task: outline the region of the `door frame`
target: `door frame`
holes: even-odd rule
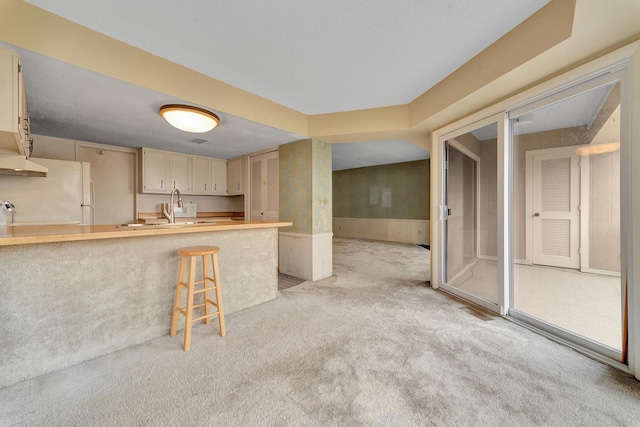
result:
[[[441,289],[449,293],[469,301],[501,315],[506,315],[510,298],[509,294],[510,288],[505,281],[509,273],[508,255],[509,251],[507,238],[510,225],[508,219],[508,211],[509,207],[504,201],[509,189],[509,181],[500,179],[509,168],[509,146],[503,142],[508,140],[509,133],[507,111],[501,111],[494,114],[485,116],[474,115],[474,120],[465,120],[463,124],[457,123],[436,131],[432,135],[432,156],[431,179],[432,184],[431,203],[431,242],[438,249],[431,251],[431,284],[434,289]],[[446,260],[446,246],[445,211],[444,198],[446,183],[445,165],[446,159],[445,142],[493,123],[497,124],[497,175],[498,179],[496,192],[497,204],[497,270],[498,302],[494,303],[449,285],[445,282]]]
[[[542,327],[528,326],[595,359],[640,378],[640,282],[636,278],[640,271],[640,193],[630,191],[630,182],[640,182],[640,150],[632,150],[631,147],[640,144],[640,123],[631,119],[640,115],[640,42],[636,41],[534,86],[526,88],[512,96],[498,100],[493,104],[433,131],[431,135],[432,160],[431,175],[432,192],[431,197],[432,241],[436,249],[431,251],[432,263],[431,285],[436,289],[440,286],[442,278],[442,256],[440,252],[442,212],[443,162],[442,141],[461,133],[456,130],[470,126],[491,116],[504,113],[506,118],[504,132],[499,131],[498,152],[498,275],[505,287],[504,292],[508,295],[512,283],[513,243],[512,201],[511,163],[510,131],[508,118],[520,115],[538,105],[548,104],[551,98],[559,96],[563,98],[586,90],[586,86],[600,85],[609,81],[619,80],[622,84],[621,97],[621,184],[621,226],[625,231],[621,236],[621,282],[627,296],[628,342],[626,364],[602,355],[579,343],[573,343],[555,335],[549,335]],[[503,303],[509,308],[511,302],[508,297]]]

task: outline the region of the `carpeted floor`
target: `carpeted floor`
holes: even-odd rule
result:
[[[498,317],[486,322],[460,309],[466,305],[426,286],[429,274],[428,251],[419,246],[335,238],[334,243],[334,278],[318,282],[307,282],[281,292],[279,299],[227,316],[227,337],[220,338],[214,325],[194,327],[191,352],[183,353],[180,336],[171,338],[167,336],[72,367],[0,390],[0,425],[101,426],[145,425],[218,426],[485,426],[506,425],[529,426],[581,426],[638,425],[640,418],[640,381]]]

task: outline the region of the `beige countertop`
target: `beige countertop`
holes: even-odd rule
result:
[[[133,226],[129,227],[116,225],[35,225],[14,226],[0,227],[0,246],[91,240],[122,238],[161,235],[195,233],[217,231],[242,230],[251,229],[292,226],[292,222],[286,222],[251,220],[232,220],[228,221],[217,221],[213,223],[206,223],[188,224],[180,223],[173,225],[155,225]]]

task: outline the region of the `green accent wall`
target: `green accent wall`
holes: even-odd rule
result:
[[[429,185],[430,163],[429,159],[417,161],[368,167],[333,172],[333,216],[343,218],[372,218],[429,220],[430,192]]]
[[[329,233],[332,229],[332,170],[331,145],[321,140],[307,139],[280,146],[279,151],[279,220],[284,221],[291,221],[295,224],[291,227],[282,228],[282,231],[305,234],[312,234]]]

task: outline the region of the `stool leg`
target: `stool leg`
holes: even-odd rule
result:
[[[186,313],[185,326],[184,347],[184,351],[190,351],[191,336],[192,322],[193,316],[194,294],[195,281],[196,265],[196,257],[191,255],[190,259],[189,274],[189,280],[187,290],[187,302]]]
[[[172,315],[171,325],[170,332],[170,336],[175,336],[177,332],[179,314],[178,309],[180,307],[182,292],[182,288],[180,285],[180,283],[184,278],[185,267],[186,261],[184,256],[181,256],[179,268],[178,281],[177,280],[176,291]]]
[[[216,300],[218,311],[218,315],[220,331],[220,335],[224,337],[226,334],[223,306],[222,300],[221,289],[220,277],[218,267],[217,254],[213,254],[212,256],[214,275],[215,284]]]
[[[202,269],[203,287],[204,289],[208,288],[207,283],[207,279],[206,279],[209,274],[209,260],[207,255],[202,255]],[[206,316],[210,315],[211,310],[210,305],[207,301],[210,297],[210,291],[206,290],[203,293],[203,298],[205,313]],[[212,322],[210,317],[205,317],[205,324],[209,324]]]

